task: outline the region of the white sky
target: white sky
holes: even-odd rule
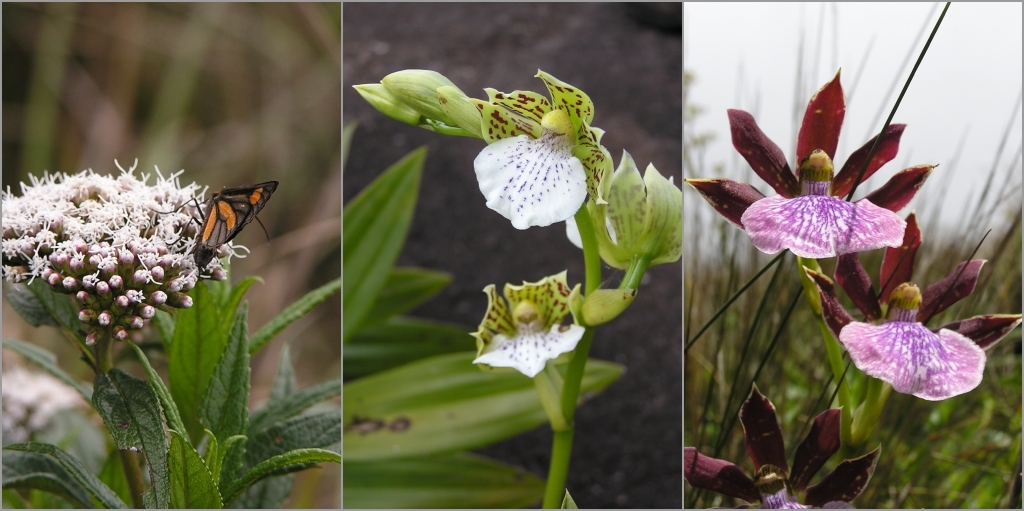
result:
[[[725,109],[738,108],[751,112],[764,132],[783,149],[793,166],[795,142],[794,103],[799,103],[799,118],[812,94],[842,67],[842,81],[847,97],[847,110],[836,159],[837,171],[848,155],[877,133],[892,107],[944,4],[913,3],[745,4],[717,3],[684,3],[684,70],[696,74],[696,81],[688,91],[689,103],[699,105],[706,113],[684,127],[685,132],[713,132],[716,138],[707,149],[706,165],[724,164],[728,177],[739,178],[736,168],[748,169],[732,148]],[[1009,122],[1013,124],[999,163],[998,184],[1011,172],[1009,189],[1016,188],[1009,203],[1020,207],[1022,115],[1018,101],[1022,85],[1022,3],[954,3],[949,10],[892,122],[907,124],[897,157],[858,190],[855,199],[878,187],[897,170],[919,164],[940,164],[911,206],[921,212],[921,196],[939,197],[942,186],[947,186],[941,223],[943,227],[955,227],[967,198],[976,196],[994,162],[997,149]],[[804,40],[802,91],[794,98],[801,36]],[[771,190],[756,177],[749,181],[766,194]],[[950,168],[959,144],[964,143],[959,163]],[[696,193],[687,193],[687,209],[707,204],[693,204]],[[947,178],[940,173],[955,171]]]

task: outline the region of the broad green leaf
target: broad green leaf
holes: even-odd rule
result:
[[[116,368],[107,373],[99,373],[94,383],[93,404],[105,423],[118,448],[142,452],[149,464],[157,506],[167,507],[169,497],[167,460],[168,440],[163,417],[156,393],[148,382],[134,377]]]
[[[287,474],[265,478],[258,481],[245,490],[239,498],[232,503],[232,508],[245,509],[282,509],[285,500],[291,494],[294,484],[295,474]]]
[[[172,508],[183,509],[219,509],[223,507],[219,491],[211,473],[198,453],[176,432],[172,431],[168,461],[171,475],[170,480],[170,503]]]
[[[345,421],[344,452],[348,461],[365,461],[449,452],[481,447],[539,426],[547,421],[532,380],[516,372],[483,371],[472,363],[475,351],[436,356],[346,384],[343,392]],[[590,396],[602,390],[622,375],[622,365],[596,360],[588,360],[581,388],[581,395]]]
[[[341,438],[341,410],[325,412],[301,416],[275,424],[263,432],[250,437],[247,443],[246,456],[246,467],[252,467],[266,460],[289,451],[305,448],[327,448],[340,444]]]
[[[289,399],[272,401],[252,415],[249,424],[250,437],[273,424],[285,420],[298,414],[315,404],[332,398],[341,394],[342,385],[340,380],[332,380],[311,385],[298,391],[292,393]]]
[[[21,316],[26,322],[35,327],[44,326],[42,325],[59,327],[60,325],[51,315],[35,295],[24,286],[14,286],[12,290],[6,295],[7,299],[10,304]]]
[[[148,376],[150,384],[158,397],[162,406],[168,427],[183,434],[187,434],[185,427],[180,417],[177,407],[172,398],[169,391],[160,376],[150,364],[142,349],[128,340],[128,344],[132,347],[145,370]]]
[[[124,502],[126,507],[129,507],[131,500],[131,494],[124,471],[119,451],[115,448],[109,454],[104,464],[98,477],[106,485]]]
[[[48,444],[34,442],[30,443],[5,445],[3,450],[19,451],[44,455],[56,461],[65,472],[57,477],[62,477],[66,485],[75,485],[94,497],[103,505],[108,508],[125,508],[124,502],[94,475],[84,468],[80,462],[55,446]],[[4,487],[8,488],[8,469],[7,454],[3,457],[4,467]]]
[[[343,343],[359,328],[368,314],[401,250],[413,216],[426,150],[418,149],[393,165],[345,206],[343,217]]]
[[[221,471],[221,464],[223,460],[219,447],[219,443],[215,435],[207,429],[204,430],[205,436],[208,440],[204,457],[204,462],[212,474],[214,482],[219,485],[219,479]]]
[[[543,498],[544,481],[529,472],[471,453],[454,454],[368,462],[352,462],[347,457],[344,466],[344,508],[365,509],[371,508],[456,509],[462,508],[495,509],[523,508],[538,504]]]
[[[3,468],[3,489],[34,489],[58,495],[83,508],[94,508],[93,502],[84,486],[75,481],[57,460],[45,455],[29,452],[5,452],[2,458]]]
[[[318,305],[336,293],[341,287],[341,277],[308,293],[293,303],[262,327],[249,339],[249,350],[251,355],[256,353],[275,336],[292,323],[305,315]]]
[[[426,301],[438,293],[451,282],[452,276],[447,273],[432,270],[416,268],[392,268],[383,287],[377,297],[362,324],[363,328],[383,321],[391,317],[408,311]]]
[[[221,442],[234,435],[245,434],[247,430],[248,413],[247,409],[250,386],[250,370],[246,328],[247,308],[243,303],[236,314],[227,345],[215,369],[203,403],[201,421],[214,435]]]
[[[168,350],[168,378],[171,394],[178,407],[181,418],[191,439],[197,441],[202,430],[199,419],[200,406],[216,366],[227,343],[227,336],[220,336],[221,322],[233,322],[234,310],[225,317],[205,283],[200,283],[192,289],[193,304],[191,308],[178,311],[173,340]]]
[[[317,462],[328,462],[341,463],[341,454],[321,449],[298,449],[269,459],[257,465],[245,473],[243,477],[224,490],[223,494],[227,496],[224,501],[229,504],[239,497],[244,490],[257,481],[266,477],[293,472],[314,466]]]
[[[416,318],[400,317],[393,317],[386,322],[361,329],[355,333],[343,350],[344,368],[344,377],[348,379],[360,377],[390,369],[424,358],[440,354],[472,350],[475,350],[475,339],[469,335],[469,328],[458,325]]]
[[[57,364],[56,356],[51,352],[32,344],[21,341],[10,339],[3,339],[2,342],[3,347],[10,349],[21,355],[63,382],[73,388],[81,394],[86,401],[91,401],[92,391],[91,386],[77,380],[62,370]]]

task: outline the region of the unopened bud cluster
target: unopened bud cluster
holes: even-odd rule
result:
[[[48,174],[29,185],[22,184],[22,196],[14,197],[9,190],[3,193],[3,277],[12,283],[40,278],[58,292],[72,295],[80,308],[79,319],[88,326],[87,343],[92,344],[101,338],[126,339],[129,331],[139,329],[162,307],[189,308],[193,302],[186,293],[196,285],[199,273],[188,251],[195,237],[194,206],[189,206],[198,186],[194,183],[184,187],[178,186],[177,173],[166,179],[159,175],[156,185],[146,185],[149,175],[140,179],[132,175],[133,167],[116,178],[98,175],[89,170],[74,175]],[[213,278],[226,276],[221,268],[214,267]]]

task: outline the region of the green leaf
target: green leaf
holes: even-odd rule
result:
[[[293,450],[305,448],[327,448],[341,443],[341,410],[325,412],[301,416],[274,425],[262,432],[251,437],[247,442],[246,457],[246,467],[251,467],[273,457]]]
[[[219,443],[215,435],[207,429],[203,431],[208,441],[204,457],[204,462],[212,474],[214,482],[219,485],[219,480],[222,467],[221,464],[223,460],[219,447]]]
[[[78,318],[78,307],[74,304],[69,295],[58,293],[48,284],[41,279],[35,279],[30,285],[24,286],[33,293],[38,301],[46,310],[51,317],[78,340],[84,343],[85,335],[85,327]]]
[[[341,289],[341,277],[308,293],[293,303],[262,327],[249,339],[249,351],[252,356],[275,336],[288,326],[308,313],[315,307],[336,293]]]
[[[361,329],[355,333],[343,351],[344,365],[344,376],[351,379],[360,377],[396,367],[424,358],[440,354],[471,350],[475,350],[475,339],[469,335],[469,328],[459,325],[416,318],[394,317],[383,323]]]
[[[142,452],[149,464],[157,505],[162,508],[167,506],[169,497],[167,455],[168,440],[164,422],[157,395],[148,382],[134,377],[118,369],[113,369],[108,373],[99,373],[96,377],[92,402],[106,425],[118,448]]]
[[[449,273],[417,268],[393,268],[390,272],[383,288],[377,296],[371,309],[362,323],[364,327],[378,323],[398,314],[406,312],[426,301],[435,295],[451,282],[452,277]]]
[[[565,494],[561,505],[561,509],[578,509],[578,508],[574,500],[571,496],[568,490],[565,490]]]
[[[223,494],[228,496],[224,501],[229,504],[241,495],[244,490],[257,481],[266,477],[292,472],[310,467],[319,462],[328,462],[341,463],[341,455],[327,450],[319,449],[298,449],[276,456],[257,465],[251,469],[240,479],[226,489]]]
[[[297,387],[297,382],[290,354],[290,348],[286,343],[282,348],[280,355],[279,365],[273,386],[267,404],[269,406],[277,402],[287,400]],[[254,421],[255,417],[250,417],[250,424]]]
[[[266,478],[256,482],[248,488],[237,500],[232,503],[232,507],[240,509],[282,509],[286,498],[291,494],[294,484],[295,474],[286,474]]]
[[[10,304],[22,317],[26,322],[35,327],[44,326],[42,325],[59,327],[60,325],[51,315],[35,295],[23,286],[14,286],[13,290],[7,294],[7,298]]]
[[[131,500],[131,494],[123,468],[119,451],[115,448],[109,454],[102,468],[98,477],[105,484],[124,502],[127,508]]]
[[[350,152],[351,142],[358,125],[358,122],[350,122],[343,128],[343,155],[342,168],[344,169],[346,163]]]
[[[235,316],[228,343],[214,371],[207,393],[204,398],[201,416],[202,423],[208,427],[219,441],[223,442],[231,436],[246,433],[248,418],[248,402],[250,387],[250,370],[246,331],[247,307],[243,304]]]
[[[11,452],[3,454],[3,489],[34,489],[54,494],[62,497],[82,508],[94,508],[93,502],[88,491],[80,484],[76,482],[56,460],[42,454],[27,452]]]
[[[218,488],[213,476],[198,453],[176,432],[172,431],[168,460],[171,476],[170,480],[171,486],[170,504],[172,508],[183,509],[221,509],[223,506]]]
[[[275,423],[285,420],[298,414],[315,404],[332,398],[341,394],[342,385],[340,380],[332,380],[314,384],[293,393],[288,399],[268,402],[265,406],[253,414],[249,423],[250,436],[263,430]]]
[[[160,376],[150,364],[142,349],[130,341],[126,341],[136,353],[148,376],[150,384],[158,397],[162,406],[168,426],[173,430],[175,430],[184,435],[187,431],[180,417],[177,406]]]
[[[155,315],[153,321],[160,335],[166,351],[173,341],[175,328],[175,318],[171,316],[171,314],[162,310],[157,310]]]
[[[418,149],[390,167],[346,206],[343,215],[343,343],[357,330],[369,312],[377,296],[382,289],[404,243],[414,212],[426,150]]]
[[[472,363],[475,351],[436,356],[346,384],[343,392],[345,421],[344,452],[348,461],[366,461],[456,451],[481,447],[526,431],[546,422],[547,416],[542,407],[532,380],[516,372],[498,371],[483,371]],[[622,365],[588,359],[580,395],[593,395],[620,377],[623,371]]]
[[[55,446],[42,443],[32,442],[21,444],[13,444],[4,446],[4,450],[18,451],[42,455],[56,461],[63,473],[54,475],[59,481],[61,488],[76,488],[76,492],[80,489],[99,500],[101,504],[108,508],[122,508],[126,507],[117,495],[94,475],[89,472],[80,462]],[[3,458],[4,468],[4,488],[13,487],[19,476],[31,473],[35,470],[47,467],[41,464],[38,457],[20,462],[26,464],[20,466],[17,472],[12,471],[11,480],[8,479],[8,457],[6,454]],[[58,484],[57,480],[50,478],[51,484]],[[83,504],[91,508],[91,501]],[[38,483],[43,484],[40,479],[36,479]]]
[[[194,287],[191,293],[193,304],[191,308],[178,311],[173,340],[168,350],[168,378],[170,390],[174,400],[178,405],[179,413],[191,439],[198,440],[201,430],[199,419],[200,404],[205,394],[214,370],[227,342],[226,336],[218,335],[221,323],[233,321],[234,311],[230,311],[228,317],[223,317],[222,312],[207,285],[201,283]]]
[[[347,456],[344,465],[344,508],[364,509],[375,508],[436,508],[445,509],[474,508],[505,509],[529,507],[538,504],[543,498],[544,481],[529,472],[468,452],[419,458],[399,459],[370,462],[350,462]]]
[[[56,356],[51,352],[32,344],[21,341],[10,339],[3,339],[2,342],[3,347],[7,348],[21,355],[47,372],[73,388],[81,394],[86,401],[91,401],[92,389],[88,384],[82,383],[65,372],[58,366]]]

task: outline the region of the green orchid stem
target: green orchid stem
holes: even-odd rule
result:
[[[593,329],[587,327],[573,354],[565,375],[561,396],[561,406],[566,428],[560,430],[552,423],[554,434],[548,478],[546,484],[543,508],[552,509],[560,508],[564,495],[572,448],[575,412],[587,360],[593,337]],[[585,293],[588,294],[599,288],[601,281],[601,263],[596,234],[585,202],[575,214],[575,218],[583,246],[585,269]]]
[[[875,428],[892,389],[891,385],[881,380],[869,377],[867,393],[864,401],[854,419],[850,441],[850,447],[856,447],[864,443]]]
[[[848,381],[843,377],[845,369],[843,358],[843,350],[829,329],[823,317],[820,296],[817,287],[802,268],[807,268],[821,273],[820,264],[814,259],[806,259],[798,256],[797,261],[801,268],[800,273],[801,283],[805,290],[804,295],[814,314],[826,348],[829,364],[832,370],[834,380],[838,386],[838,398],[841,409],[841,438],[844,444],[850,444],[852,436],[853,410],[853,400],[849,387]]]
[[[633,257],[620,284],[619,289],[638,289],[642,279],[651,262],[651,256],[647,254],[638,254]]]

